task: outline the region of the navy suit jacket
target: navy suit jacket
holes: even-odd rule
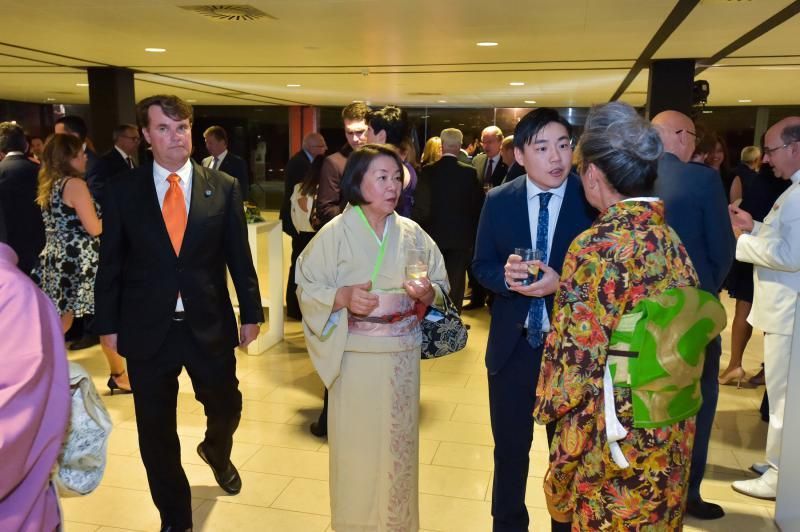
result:
[[[532,299],[507,289],[504,277],[504,266],[515,248],[532,248],[527,199],[526,174],[507,183],[490,190],[481,213],[472,268],[479,283],[496,294],[491,310],[491,320],[486,355],[486,365],[490,374],[497,374],[506,363],[522,333]],[[576,175],[570,174],[556,225],[548,264],[560,274],[566,253],[574,238],[588,228],[594,220],[597,213],[586,201],[580,180]],[[553,294],[544,299],[549,316],[552,312]]]
[[[658,174],[654,189],[657,196],[664,202],[666,222],[675,230],[683,243],[698,274],[701,286],[705,290],[715,294],[719,292],[734,260],[736,242],[732,230],[728,213],[726,197],[719,174],[705,165],[683,163],[673,153],[665,153],[659,161]]]

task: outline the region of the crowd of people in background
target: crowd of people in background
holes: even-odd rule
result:
[[[522,117],[511,135],[490,124],[466,147],[462,130],[447,127],[417,150],[405,111],[391,104],[376,110],[356,101],[341,111],[346,143],[330,149],[320,132],[309,133],[287,164],[280,218],[293,247],[286,291],[287,316],[302,322],[310,357],[325,386],[322,411],[309,431],[329,440],[332,529],[419,529],[418,490],[420,318],[428,307],[443,309],[448,295],[459,312],[491,312],[485,356],[494,454],[492,509],[495,530],[527,530],[530,522],[525,502],[534,424],[545,424],[551,461],[544,482],[554,530],[656,527],[679,529],[685,513],[704,520],[723,517],[724,509],[700,496],[720,385],[766,385],[762,414],[769,423],[765,461],[752,465],[759,477],[732,483],[737,492],[764,499],[776,498],[789,359],[798,351],[800,256],[796,234],[800,220],[800,118],[789,117],[768,128],[760,146],[745,146],[733,168],[724,139],[678,111],[663,111],[647,121],[625,103],[593,107],[580,136],[556,109],[539,108]],[[233,349],[254,340],[263,317],[255,272],[247,243],[243,205],[250,189],[248,164],[229,150],[226,130],[216,125],[202,133],[209,156],[196,163],[191,158],[192,107],[178,97],[161,95],[139,102],[137,124],[121,124],[112,132],[113,148],[100,157],[93,151],[86,124],[77,116],[60,117],[48,138],[28,137],[20,124],[0,122],[0,243],[0,274],[19,290],[0,282],[0,306],[30,292],[31,306],[43,307],[33,282],[53,304],[38,312],[44,323],[60,317],[60,334],[72,339],[71,350],[100,344],[109,366],[108,391],[133,393],[142,458],[164,531],[192,529],[190,486],[181,466],[175,416],[178,373],[186,366],[208,418],[208,430],[197,451],[223,490],[236,495],[243,487],[230,455],[242,408]],[[708,336],[696,340],[679,369],[637,340],[637,321],[666,311],[677,297],[687,305],[667,327],[686,327],[684,321],[708,319]],[[730,361],[721,372],[721,332],[726,323],[717,298],[725,288],[735,301]],[[755,326],[765,333],[763,369],[748,377],[741,363]],[[10,491],[25,490],[51,513],[51,492],[0,482],[0,518],[9,511],[2,502]],[[41,370],[57,381],[67,354],[58,345]],[[406,253],[419,254],[428,274],[411,280],[404,270]],[[240,304],[241,326],[238,330],[227,292],[226,269],[230,271]],[[63,430],[64,416],[50,411],[53,431]],[[0,389],[0,410],[19,406]],[[149,160],[138,160],[142,137],[150,144]],[[640,385],[646,370],[658,375],[646,389]],[[23,473],[41,480],[42,466]],[[12,326],[3,312],[2,335]]]

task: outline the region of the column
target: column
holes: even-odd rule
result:
[[[302,139],[309,133],[318,131],[319,121],[319,109],[314,106],[289,106],[289,128],[290,144],[289,142],[290,157],[295,153],[301,149]]]
[[[693,101],[693,90],[695,63],[695,59],[669,59],[665,60],[655,60],[651,62],[649,70],[648,96],[646,110],[646,115],[649,120],[663,110],[675,110],[691,116]]]
[[[762,106],[757,109],[753,143],[754,146],[761,146],[762,137],[768,128],[769,126],[769,107]]]
[[[110,67],[89,67],[87,71],[89,84],[90,110],[89,134],[99,154],[109,150],[113,146],[112,131],[118,125],[124,123],[136,124],[134,81],[133,71],[124,68]]]

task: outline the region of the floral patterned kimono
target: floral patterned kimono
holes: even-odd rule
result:
[[[307,348],[316,369],[329,391],[328,436],[330,455],[330,490],[332,529],[338,532],[367,531],[415,532],[419,529],[418,506],[418,478],[420,355],[421,336],[417,308],[401,286],[405,278],[406,251],[410,249],[424,250],[427,257],[428,275],[437,293],[434,305],[441,304],[443,291],[450,290],[443,258],[432,239],[412,220],[392,213],[386,220],[386,231],[380,240],[355,208],[349,207],[322,228],[304,250],[297,261],[296,278]],[[332,313],[336,289],[363,283],[372,277],[372,293],[379,295],[379,306],[368,316],[354,316],[345,308]]]
[[[698,278],[685,249],[674,230],[665,224],[662,201],[638,199],[616,203],[600,214],[594,225],[575,239],[567,254],[553,312],[552,327],[544,349],[534,414],[538,423],[557,421],[555,436],[550,449],[551,474],[548,487],[555,495],[555,506],[560,511],[572,511],[572,530],[635,530],[671,531],[681,529],[695,428],[694,416],[662,428],[645,429],[633,427],[631,388],[614,388],[614,400],[618,419],[628,434],[618,444],[631,467],[621,468],[611,459],[606,432],[603,383],[609,340],[622,315],[629,311],[642,299],[658,295],[671,288],[697,286]]]

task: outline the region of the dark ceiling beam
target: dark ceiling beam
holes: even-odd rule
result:
[[[698,64],[695,70],[695,75],[699,74],[711,66],[770,31],[776,27],[794,16],[800,12],[800,1],[795,1],[728,45],[709,58],[698,60]]]
[[[614,101],[619,99],[644,68],[648,67],[653,56],[657,51],[672,34],[682,23],[699,3],[700,0],[679,0],[673,9],[637,59],[624,79],[609,101]]]

